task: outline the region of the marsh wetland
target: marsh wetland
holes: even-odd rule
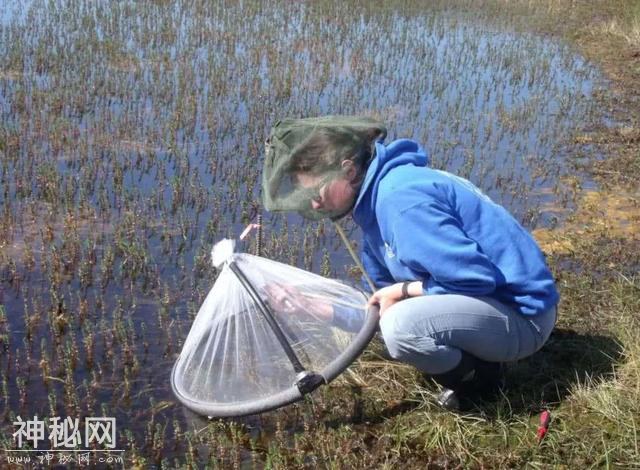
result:
[[[581,398],[591,399],[589,385],[605,379],[626,357],[638,361],[617,330],[627,322],[601,328],[579,325],[593,317],[607,324],[606,307],[625,320],[637,314],[637,261],[627,254],[638,218],[638,198],[632,189],[601,198],[597,168],[606,173],[607,147],[592,134],[598,129],[621,129],[633,138],[637,121],[619,122],[618,115],[602,104],[611,82],[601,68],[556,34],[543,34],[534,23],[549,14],[516,2],[508,8],[501,2],[443,4],[406,1],[376,3],[365,7],[357,2],[156,2],[4,1],[0,14],[0,449],[12,449],[15,417],[115,416],[126,468],[216,468],[391,467],[520,466],[525,462],[602,464],[602,455],[623,464],[640,463],[637,445],[628,447],[639,423],[636,411],[618,418],[627,430],[613,451],[567,451],[559,436],[548,438],[558,457],[547,455],[534,441],[536,412],[568,402],[567,423]],[[539,236],[561,285],[567,319],[544,353],[511,369],[513,381],[533,376],[533,388],[525,383],[478,417],[456,417],[437,411],[431,402],[434,390],[407,367],[382,360],[374,343],[344,377],[301,403],[253,418],[206,422],[187,413],[172,396],[168,376],[200,305],[217,276],[208,256],[214,242],[236,236],[261,213],[264,225],[262,255],[331,277],[356,278],[356,272],[332,225],[260,211],[260,181],[264,138],[278,118],[362,113],[385,121],[391,138],[409,137],[425,145],[434,166],[468,177]],[[586,278],[583,273],[604,264],[598,253],[617,266],[614,272]],[[595,285],[607,290],[607,306],[588,304]],[[607,223],[619,216],[618,231],[592,223],[597,208]],[[348,220],[343,224],[356,244],[360,234]],[[240,248],[255,253],[255,237]]]

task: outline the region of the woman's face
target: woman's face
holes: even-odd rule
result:
[[[307,189],[317,189],[315,195],[311,200],[311,205],[314,210],[322,212],[345,214],[351,209],[359,192],[353,183],[356,171],[354,165],[348,160],[343,163],[343,174],[328,181],[321,175],[313,175],[309,173],[298,173],[296,176],[297,181],[300,186]]]

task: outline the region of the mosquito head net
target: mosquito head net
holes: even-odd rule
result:
[[[383,124],[371,118],[356,116],[325,116],[323,117],[281,120],[273,127],[267,140],[263,176],[263,203],[266,209],[272,211],[297,211],[306,218],[317,220],[324,218],[338,218],[350,209],[343,206],[336,208],[318,207],[313,203],[331,182],[346,177],[346,171],[352,166],[358,176],[362,176],[371,158],[375,142],[386,137],[386,129]],[[345,160],[353,163],[345,166]]]

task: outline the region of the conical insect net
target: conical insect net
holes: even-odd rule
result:
[[[206,414],[217,415],[216,408],[263,400],[265,409],[279,406],[268,399],[294,387],[302,371],[321,373],[342,357],[347,349],[353,349],[352,342],[368,328],[373,335],[372,322],[366,307],[367,298],[364,293],[348,285],[284,264],[249,254],[235,253],[228,257],[221,272],[198,313],[174,369],[172,380],[175,393],[186,404],[198,404],[198,411],[214,409]]]

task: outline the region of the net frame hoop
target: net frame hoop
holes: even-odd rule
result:
[[[275,394],[255,400],[239,402],[232,402],[224,404],[192,399],[183,393],[176,384],[176,374],[180,359],[179,357],[172,368],[171,377],[171,386],[174,394],[182,404],[197,414],[213,418],[223,418],[238,417],[260,413],[273,410],[300,400],[305,396],[299,389],[297,383],[292,383],[291,387]],[[372,339],[376,332],[379,319],[379,307],[375,305],[369,307],[364,325],[344,351],[318,373],[324,380],[325,385],[331,382],[357,359]]]

